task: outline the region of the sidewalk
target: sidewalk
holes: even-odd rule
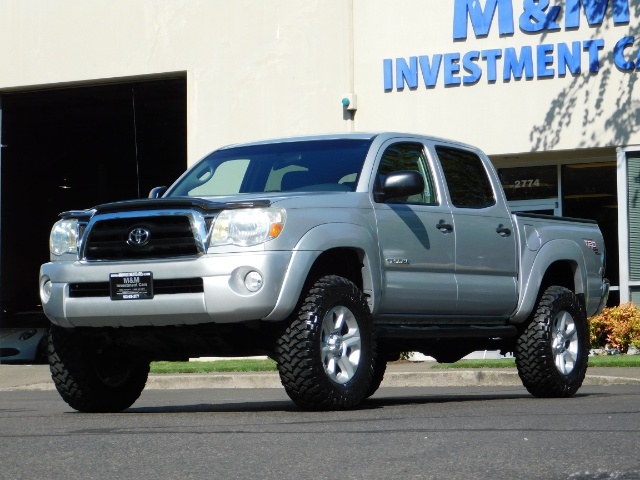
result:
[[[434,362],[403,362],[389,364],[382,387],[444,387],[467,386],[522,386],[515,368],[491,369],[432,369]],[[146,389],[186,389],[209,388],[282,388],[277,372],[257,372],[252,373],[170,374],[149,376]],[[0,365],[0,391],[33,390],[55,390],[49,372],[48,365]],[[584,385],[612,385],[617,384],[640,385],[640,367],[616,368],[600,368],[588,368]]]

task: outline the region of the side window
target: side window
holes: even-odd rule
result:
[[[481,159],[475,154],[471,152],[448,147],[436,146],[436,150],[442,166],[450,197],[453,205],[459,208],[485,208],[495,204],[495,199],[490,181]]]
[[[437,205],[437,200],[432,179],[422,144],[408,143],[400,143],[389,146],[384,152],[378,169],[376,181],[378,188],[381,187],[385,177],[393,172],[405,170],[411,170],[418,171],[422,176],[424,180],[425,186],[424,192],[409,197],[399,198],[393,198],[392,203],[405,203],[416,204]]]

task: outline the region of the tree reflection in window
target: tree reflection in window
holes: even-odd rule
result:
[[[386,149],[381,159],[378,171],[378,177],[379,187],[381,186],[383,178],[394,172],[408,170],[418,171],[423,177],[425,184],[425,189],[423,193],[407,197],[401,198],[387,199],[388,203],[402,203],[435,205],[437,202],[430,172],[425,154],[423,145],[414,143],[398,143],[392,145]]]
[[[436,151],[440,160],[444,173],[451,201],[454,206],[460,208],[485,208],[495,204],[495,199],[492,187],[481,159],[475,154],[468,151],[441,146],[437,146]]]

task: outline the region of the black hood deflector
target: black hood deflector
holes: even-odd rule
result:
[[[100,205],[87,210],[81,210],[67,211],[60,214],[60,218],[77,218],[90,217],[96,214],[151,210],[194,209],[204,213],[231,209],[269,207],[272,201],[265,199],[261,199],[241,201],[221,202],[215,202],[201,198],[183,197],[176,197],[174,198],[144,199],[140,199],[108,203]]]

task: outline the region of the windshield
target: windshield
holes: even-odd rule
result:
[[[298,191],[354,191],[368,150],[373,139],[334,139],[276,143],[232,148],[215,151],[194,166],[170,188],[165,197],[182,196],[214,196],[250,193]]]

